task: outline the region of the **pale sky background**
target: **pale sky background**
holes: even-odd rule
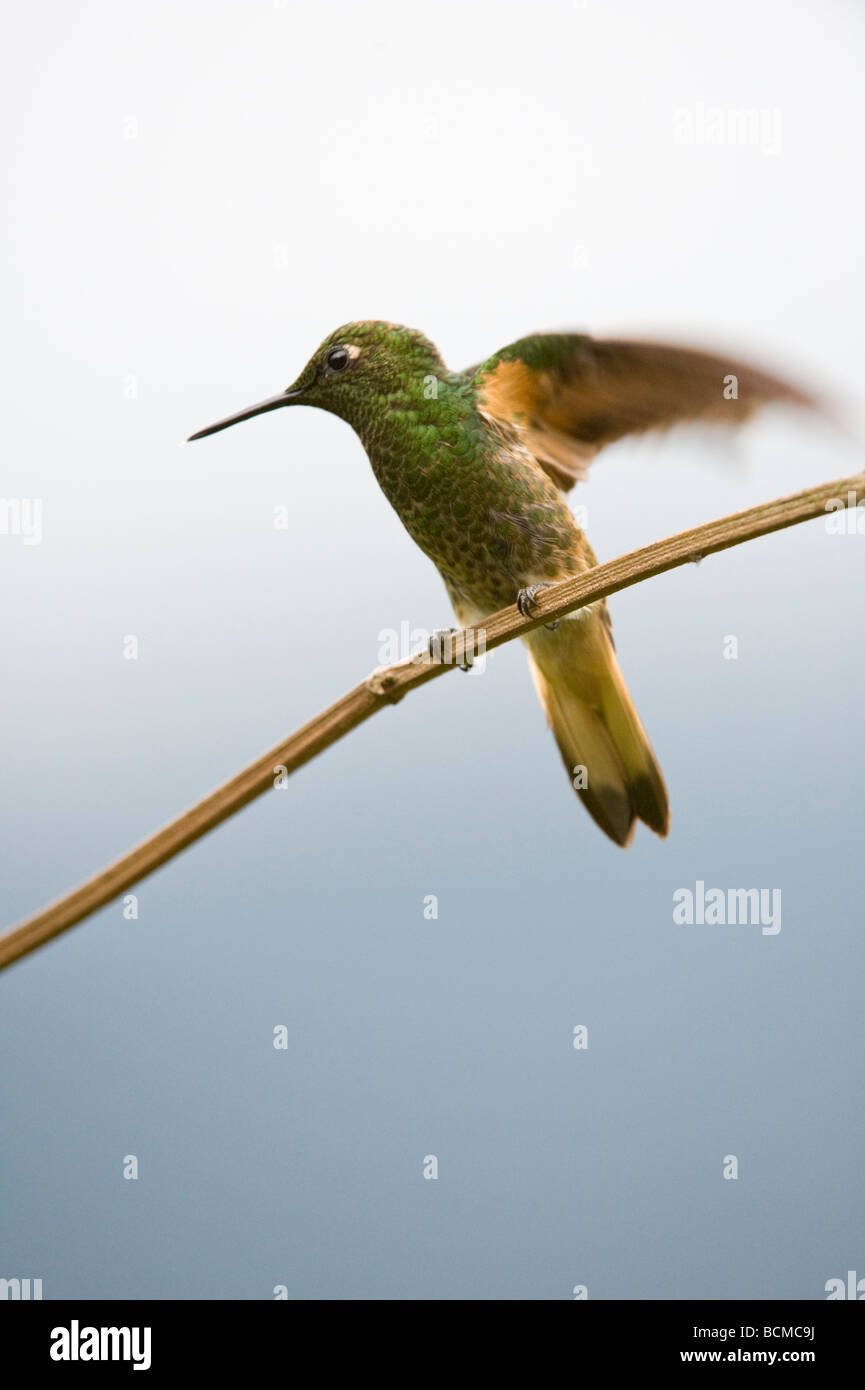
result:
[[[387,318],[424,329],[457,368],[528,332],[557,327],[678,339],[738,351],[840,401],[848,432],[776,411],[730,443],[688,434],[611,449],[573,500],[588,507],[588,534],[601,560],[734,509],[861,468],[864,286],[861,158],[865,16],[856,3],[508,3],[72,3],[5,6],[0,93],[5,220],[2,497],[42,499],[42,544],[1,533],[2,926],[67,890],[263,752],[374,668],[382,629],[449,624],[441,579],[400,528],[348,426],[320,412],[293,409],[184,448],[189,432],[288,385],[325,334],[352,318]],[[593,1298],[823,1298],[826,1280],[864,1266],[862,1031],[865,535],[830,536],[819,520],[644,584],[611,600],[620,661],[669,783],[673,820],[667,843],[642,830],[626,855],[604,840],[570,792],[516,643],[492,657],[482,677],[451,675],[377,718],[140,886],[137,922],[114,905],[0,978],[0,1277],[42,1277],[46,1298],[270,1298],[279,1284],[294,1298],[567,1299],[581,1283]],[[696,884],[781,889],[783,928],[675,926],[671,895]],[[678,144],[677,122],[713,108],[763,113],[757,143]],[[423,919],[424,895],[439,896],[438,920]],[[122,659],[127,634],[138,636],[139,660]],[[589,1027],[588,1050],[570,1045],[577,1024]],[[137,1182],[121,1176],[127,1154],[139,1158]]]

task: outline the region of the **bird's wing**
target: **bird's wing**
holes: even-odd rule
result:
[[[481,408],[488,416],[517,427],[525,443],[557,485],[567,492],[585,473],[599,449],[625,435],[695,421],[740,424],[762,405],[777,401],[816,408],[817,400],[791,384],[734,359],[682,347],[638,341],[596,340],[586,335],[550,334],[527,337],[507,346],[469,373]]]

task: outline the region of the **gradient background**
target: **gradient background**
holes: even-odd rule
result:
[[[350,318],[385,317],[423,328],[459,367],[530,331],[561,326],[728,346],[842,400],[851,434],[775,411],[729,443],[688,433],[611,448],[574,500],[588,506],[590,539],[602,560],[701,521],[861,467],[863,10],[853,3],[441,3],[52,3],[5,8],[1,94],[5,224],[2,496],[43,498],[43,544],[2,534],[2,925],[70,888],[275,743],[375,667],[382,628],[449,624],[444,586],[390,511],[348,426],[315,410],[271,415],[187,449],[177,443],[195,428],[286,386],[327,332]],[[592,1298],[822,1298],[827,1279],[864,1268],[862,1055],[865,535],[830,536],[819,520],[654,580],[611,600],[620,660],[669,782],[674,822],[665,844],[641,830],[627,855],[608,843],[574,802],[515,643],[492,656],[482,677],[449,676],[378,717],[140,886],[137,922],[115,905],[2,976],[2,1277],[42,1277],[45,1298],[270,1298],[279,1283],[295,1298],[566,1298],[582,1283]],[[675,926],[671,894],[694,883],[782,889],[783,928]],[[778,110],[782,147],[677,145],[673,112],[698,104]],[[724,1155],[738,1155],[739,1180],[722,1180]],[[139,1180],[122,1179],[125,1154],[138,1155]],[[138,636],[140,659],[123,660],[124,635]],[[424,920],[424,895],[439,895],[439,919]],[[572,1049],[575,1025],[589,1027],[589,1050]],[[422,1178],[426,1154],[438,1156],[439,1181]],[[722,659],[727,634],[739,638],[739,660]]]

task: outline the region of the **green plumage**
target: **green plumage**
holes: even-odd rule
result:
[[[479,617],[513,603],[519,590],[539,582],[549,582],[586,567],[578,553],[582,538],[561,492],[520,442],[516,429],[481,413],[474,372],[449,373],[434,346],[422,335],[402,328],[378,324],[348,324],[327,339],[320,354],[342,343],[360,344],[363,350],[348,373],[310,387],[309,404],[321,404],[351,424],[363,443],[380,486],[414,540],[440,570],[456,608]]]
[[[382,321],[346,324],[324,341],[288,391],[199,432],[195,439],[291,403],[317,406],[344,418],[360,436],[381,487],[413,539],[440,570],[460,624],[477,626],[485,616],[518,600],[531,603],[531,587],[583,572],[597,561],[563,497],[603,446],[628,433],[660,428],[682,420],[739,423],[766,400],[813,404],[805,394],[767,374],[719,356],[676,347],[635,342],[598,342],[582,334],[547,334],[521,339],[465,373],[449,373],[433,343],[416,331]],[[669,814],[665,784],[616,662],[607,607],[603,602],[568,616],[553,630],[538,628],[525,637],[533,678],[573,786],[597,823],[616,844],[628,845],[638,818],[660,835],[667,834]]]

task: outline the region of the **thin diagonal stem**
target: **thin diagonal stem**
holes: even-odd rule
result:
[[[372,673],[367,679],[218,789],[70,893],[8,931],[0,940],[0,969],[5,968],[98,910],[272,787],[277,768],[289,775],[386,706],[402,699],[409,691],[452,670],[454,665],[438,663],[425,656],[422,660],[410,658]],[[716,552],[825,514],[831,504],[838,509],[865,502],[865,472],[784,497],[697,527],[652,544],[543,590],[529,619],[512,606],[490,616],[480,628],[462,638],[468,647],[482,629],[487,651],[566,614],[661,573]]]

